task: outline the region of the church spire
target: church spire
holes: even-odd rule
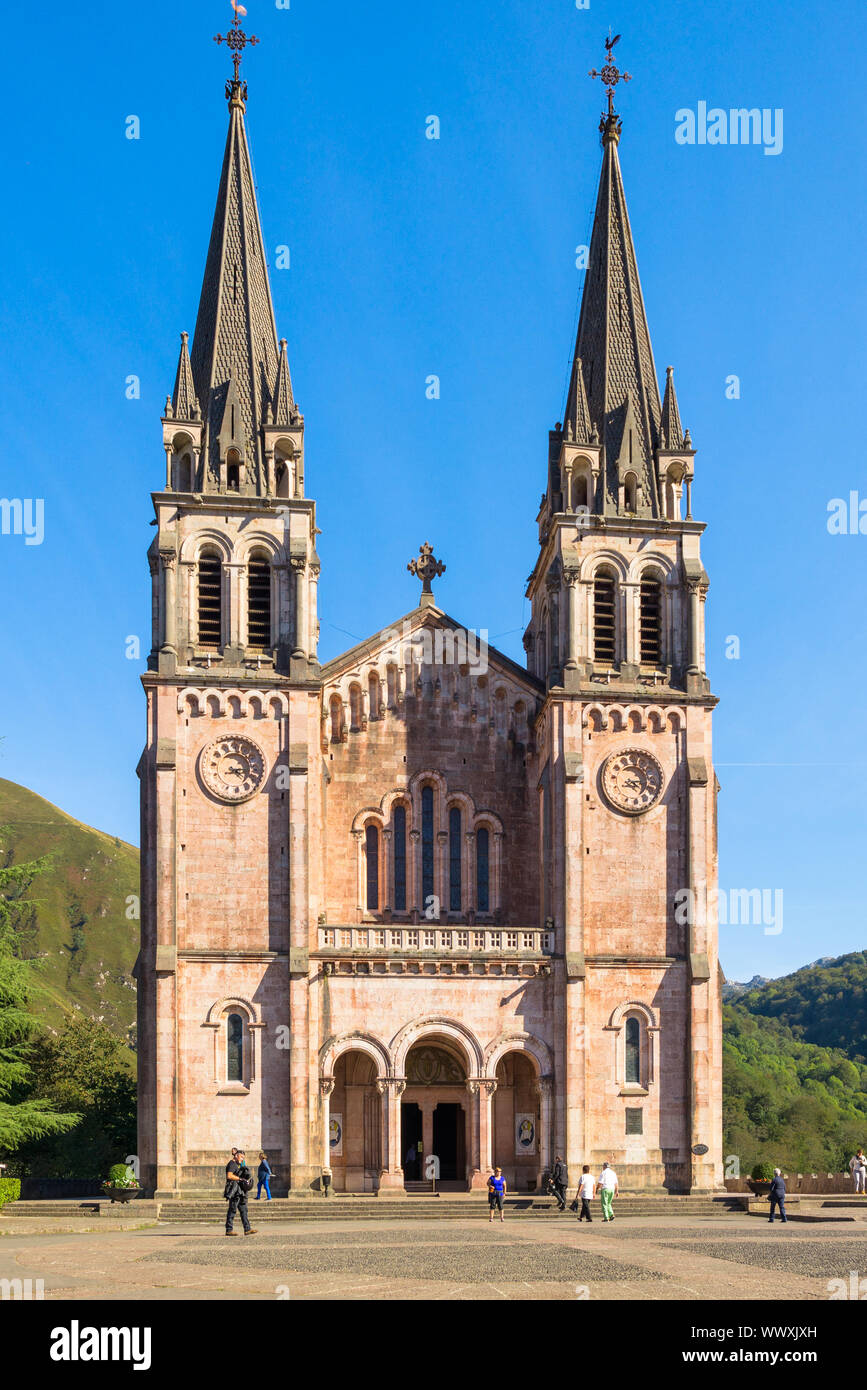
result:
[[[666,371],[666,384],[662,406],[660,432],[660,448],[664,450],[673,451],[681,450],[684,446],[684,440],[674,383],[672,366],[667,366]]]
[[[239,73],[244,46],[258,41],[243,34],[238,6],[228,35],[216,36],[216,42],[226,42],[233,54],[234,76],[225,82],[230,120],[194,336],[191,360],[193,377],[204,420],[203,473],[205,491],[216,490],[226,462],[221,455],[221,444],[230,436],[240,456],[240,491],[260,491],[265,474],[261,429],[267,421],[278,365],[277,336],[244,117],[247,88]],[[231,404],[231,421],[226,419]]]
[[[659,506],[653,458],[658,443],[661,408],[660,398],[618,155],[622,122],[612,103],[617,82],[630,80],[629,74],[621,73],[614,64],[611,52],[619,37],[606,41],[607,59],[602,71],[590,73],[603,79],[608,95],[608,108],[600,122],[603,158],[567,408],[567,423],[577,427],[577,404],[585,387],[590,419],[604,448],[605,469],[599,500],[602,512],[617,511],[619,482],[618,465],[628,451],[641,494],[649,503],[651,514],[658,514]]]

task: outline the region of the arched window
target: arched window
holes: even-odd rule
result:
[[[271,646],[271,567],[268,557],[258,551],[248,561],[248,645],[254,649],[265,650]]]
[[[362,694],[360,686],[353,684],[350,688],[350,725],[353,730],[359,730],[362,726],[363,711],[362,706]]]
[[[405,911],[407,902],[406,879],[406,808],[399,804],[394,810],[393,821],[394,881],[394,905],[396,911]]]
[[[626,476],[624,484],[624,492],[625,510],[634,514],[637,510],[637,480],[634,474],[631,473]]]
[[[422,847],[422,907],[428,907],[428,899],[434,895],[434,794],[431,785],[423,786],[421,795],[422,817],[421,843]]]
[[[387,702],[389,709],[396,709],[398,702],[398,674],[397,667],[393,664],[388,664],[386,674]]]
[[[240,455],[237,450],[231,449],[227,455],[226,474],[227,486],[227,490],[238,492],[240,489],[240,466],[241,464]]]
[[[222,563],[219,555],[211,550],[200,554],[198,565],[198,641],[201,646],[213,649],[220,649],[222,636]]]
[[[190,454],[185,454],[183,457],[175,462],[175,490],[179,492],[190,492],[193,490],[192,485],[192,462]]]
[[[243,1055],[244,1023],[242,1015],[237,1013],[232,1013],[227,1016],[226,1025],[227,1055],[227,1081],[232,1082],[243,1082]]]
[[[330,700],[331,741],[336,743],[341,741],[342,729],[342,702],[338,694],[333,694]]]
[[[368,911],[377,911],[379,907],[379,835],[377,826],[370,824],[366,827],[365,842],[366,866],[366,905]]]
[[[641,1027],[639,1019],[632,1015],[626,1018],[625,1029],[625,1068],[624,1077],[627,1084],[641,1084]]]
[[[380,681],[378,676],[375,672],[371,672],[368,679],[369,703],[369,715],[370,719],[378,719],[380,715],[381,694],[380,693]]]
[[[460,912],[462,904],[461,900],[462,878],[461,813],[458,808],[452,808],[449,813],[449,911],[454,912]]]
[[[615,576],[609,571],[603,570],[596,574],[594,581],[594,657],[596,661],[612,665],[616,658],[616,622],[615,618],[616,586]]]
[[[291,465],[286,459],[279,457],[275,460],[275,472],[276,492],[278,497],[287,498],[291,497],[291,478],[292,474]]]
[[[659,666],[662,661],[661,585],[659,579],[651,578],[642,578],[640,585],[640,663]]]
[[[588,482],[586,474],[580,474],[573,477],[572,492],[573,509],[577,510],[580,507],[588,508],[589,504],[588,487]]]
[[[476,832],[476,908],[478,912],[489,912],[489,830],[483,827]]]

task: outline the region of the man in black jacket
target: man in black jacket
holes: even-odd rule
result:
[[[558,1209],[563,1212],[566,1208],[566,1171],[561,1156],[557,1154],[552,1172],[551,1182],[558,1204]]]
[[[788,1222],[785,1208],[786,1189],[780,1168],[775,1168],[769,1194],[770,1210],[769,1222],[773,1225],[775,1205],[779,1208],[780,1219],[784,1223]]]
[[[252,1174],[246,1164],[244,1151],[233,1148],[230,1160],[226,1166],[226,1185],[224,1189],[224,1197],[228,1199],[226,1226],[226,1236],[235,1235],[233,1228],[234,1217],[236,1213],[240,1215],[245,1236],[256,1233],[249,1223],[247,1203],[248,1194],[253,1184]]]

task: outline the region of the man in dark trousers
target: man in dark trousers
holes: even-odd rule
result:
[[[224,1190],[224,1196],[228,1201],[226,1224],[226,1235],[232,1237],[235,1233],[233,1229],[234,1218],[236,1213],[240,1215],[245,1236],[256,1233],[249,1223],[247,1203],[248,1194],[253,1184],[252,1174],[246,1164],[244,1151],[233,1148],[230,1159],[226,1166],[226,1184]]]
[[[769,1194],[770,1210],[769,1222],[773,1225],[775,1205],[779,1208],[780,1219],[784,1223],[788,1222],[785,1208],[786,1189],[780,1168],[775,1168]]]
[[[558,1204],[558,1208],[562,1213],[566,1208],[566,1171],[561,1156],[556,1155],[551,1181]]]

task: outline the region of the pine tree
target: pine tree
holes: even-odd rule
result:
[[[22,958],[17,954],[15,905],[23,886],[44,869],[45,862],[34,861],[19,865],[6,865],[0,869],[0,1151],[11,1153],[23,1142],[69,1131],[79,1122],[80,1115],[55,1112],[49,1100],[28,1098],[26,1093],[31,1070],[26,1058],[39,1030],[38,1022],[29,1011],[29,1005],[37,989],[35,976],[36,963]]]

